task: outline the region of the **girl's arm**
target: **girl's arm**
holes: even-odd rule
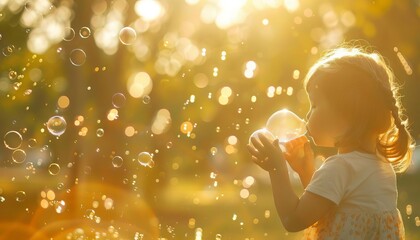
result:
[[[256,139],[252,139],[252,143],[256,147],[248,146],[249,151],[253,155],[252,158],[254,162],[264,169],[269,172],[276,209],[284,227],[285,227],[287,231],[293,232],[302,230],[308,227],[326,215],[335,205],[333,202],[325,198],[309,192],[305,191],[303,195],[299,198],[294,191],[290,182],[287,167],[281,150],[277,140],[272,143],[262,135],[259,135],[260,142]]]
[[[300,231],[310,226],[319,220],[335,207],[335,203],[325,198],[307,191],[299,198],[294,191],[290,183],[288,176],[274,171],[269,173],[271,182],[275,206],[283,225],[287,231],[292,232]]]
[[[314,160],[314,153],[311,147],[308,139],[304,136],[295,139],[290,141],[285,144],[286,151],[284,154],[285,159],[286,159],[290,166],[299,176],[304,189],[305,189],[311,180],[313,175],[315,171]]]

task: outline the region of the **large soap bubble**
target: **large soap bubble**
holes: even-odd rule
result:
[[[255,147],[251,140],[253,138],[255,138],[261,143],[259,139],[258,135],[261,134],[267,138],[268,140],[273,141],[275,140],[275,136],[269,131],[265,128],[264,128],[256,130],[252,133],[249,139],[249,144],[254,147]]]
[[[67,126],[66,120],[63,117],[59,116],[53,116],[48,120],[47,125],[48,131],[52,134],[58,137],[62,135],[65,131]]]
[[[294,113],[286,109],[283,109],[272,114],[268,120],[266,124],[267,130],[271,132],[276,138],[278,138],[280,143],[284,143],[302,136],[306,133],[306,124],[304,120],[299,117]]]

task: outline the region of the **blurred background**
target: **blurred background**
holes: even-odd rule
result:
[[[274,111],[287,108],[304,119],[309,105],[302,81],[309,67],[328,49],[346,42],[376,50],[383,54],[395,72],[413,136],[420,142],[420,0],[344,0],[336,1],[314,0],[67,0],[0,0],[0,134],[3,138],[0,155],[0,239],[299,239],[302,233],[286,233],[277,216],[267,174],[252,163],[246,148],[250,134],[263,126]],[[403,217],[408,239],[420,239],[420,199],[419,176],[420,150],[417,146],[412,165],[408,172],[398,175],[399,199],[398,205]],[[335,151],[330,149],[314,148],[318,164]],[[291,174],[297,191],[302,192],[299,181]]]

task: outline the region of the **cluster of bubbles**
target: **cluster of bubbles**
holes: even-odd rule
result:
[[[97,229],[93,228],[77,228],[66,234],[65,239],[75,239],[73,240],[80,239],[129,239],[130,236],[132,238],[130,239],[138,240],[142,240],[144,235],[138,232],[134,233],[134,235],[128,236],[120,232],[117,227],[111,225],[102,229],[102,228]]]
[[[140,152],[137,157],[137,161],[141,166],[146,167],[153,168],[155,164],[154,160],[153,159],[153,154],[143,151],[145,152]],[[121,168],[124,162],[124,158],[118,155],[117,156],[113,156],[111,162],[113,167],[116,168]]]
[[[80,48],[75,48],[70,52],[69,56],[69,60],[71,64],[78,67],[83,65],[86,61],[87,57],[86,51]],[[64,30],[64,35],[63,40],[68,42],[73,40],[75,38],[76,34],[75,30],[74,29],[70,27],[66,27]],[[80,38],[85,39],[89,38],[90,37],[92,33],[90,28],[85,26],[79,29],[79,34]],[[60,46],[57,50],[57,53],[62,54],[63,50]]]
[[[139,164],[145,167],[150,167],[150,168],[154,167],[155,163],[153,159],[153,155],[148,152],[141,152],[140,154],[139,152],[137,159]]]
[[[136,41],[137,37],[137,33],[135,29],[131,27],[124,27],[119,30],[118,36],[118,40],[124,45],[133,45]],[[81,66],[85,63],[87,56],[86,52],[83,49],[77,48],[70,51],[69,59],[72,65],[77,66]],[[64,35],[63,40],[68,42],[73,40],[76,36],[76,31],[70,27],[66,27],[64,30]],[[84,26],[79,29],[79,34],[80,38],[85,39],[89,38],[92,34],[92,30],[88,27]],[[97,42],[103,37],[103,33],[102,35],[100,29],[94,36]],[[62,53],[62,49],[61,47],[57,49],[57,53]],[[11,47],[9,50],[5,49],[9,52],[12,51]],[[109,34],[106,36],[109,37]]]
[[[69,60],[72,65],[77,66],[82,66],[86,61],[87,56],[84,50],[79,48],[75,48],[70,52],[69,56]],[[65,34],[63,40],[66,41],[71,41],[75,38],[76,34],[74,29],[70,27],[66,27],[64,30]],[[79,30],[79,34],[80,38],[85,39],[90,37],[91,35],[91,31],[89,27],[81,27]],[[61,47],[57,49],[57,53],[61,53],[62,52],[62,48]]]
[[[22,144],[23,139],[21,134],[19,132],[15,131],[9,131],[5,134],[4,139],[4,143],[5,147],[13,151],[11,155],[12,161],[17,164],[20,164],[26,161],[27,156],[25,151],[20,148]]]
[[[7,149],[13,150],[11,156],[13,163],[20,164],[24,163],[27,159],[27,155],[26,151],[21,148],[23,140],[22,136],[19,132],[15,131],[8,131],[4,137],[4,144]],[[52,127],[48,129],[53,135],[58,136],[64,132],[65,128],[63,129],[59,128],[63,125],[51,123]],[[50,175],[55,175],[59,174],[61,168],[58,163],[50,163],[48,167],[48,171]],[[36,139],[32,138],[27,140],[27,146],[34,149],[37,144]],[[26,169],[31,172],[35,173],[34,163],[30,161],[26,163]],[[41,151],[38,153],[48,156],[48,145],[46,145],[38,151]],[[39,160],[35,164],[43,164]]]
[[[66,202],[63,200],[56,200],[56,195],[54,191],[50,189],[49,190],[41,191],[41,199],[42,197],[40,204],[41,208],[46,209],[50,207],[52,207],[55,209],[56,213],[60,213],[59,214],[64,212],[66,208]]]

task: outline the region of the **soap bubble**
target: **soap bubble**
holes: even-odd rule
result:
[[[52,134],[56,136],[60,136],[65,132],[67,124],[65,119],[63,117],[59,116],[53,116],[48,120],[47,125],[48,131]]]
[[[252,133],[249,139],[249,144],[254,147],[255,147],[252,142],[251,139],[251,138],[255,138],[261,143],[258,136],[260,134],[264,135],[268,140],[273,141],[275,140],[275,136],[269,131],[265,128],[264,128],[256,130]]]
[[[153,167],[154,165],[154,163],[153,158],[151,154],[147,152],[141,152],[140,154],[139,152],[138,158],[138,162],[143,166]]]
[[[52,175],[57,175],[60,171],[61,169],[59,164],[55,163],[51,163],[48,168],[49,173]]]
[[[22,137],[20,133],[16,131],[10,131],[6,133],[4,137],[4,143],[6,147],[7,148],[12,150],[16,149],[20,147],[22,143]]]
[[[96,213],[95,212],[93,209],[87,209],[85,215],[86,218],[93,220],[95,216]]]
[[[4,47],[2,52],[5,57],[6,55],[6,57],[11,55],[14,51],[15,50],[15,46],[14,45],[10,45],[6,47]]]
[[[125,27],[121,29],[119,33],[119,39],[121,43],[125,45],[129,45],[133,44],[137,37],[136,31],[133,28],[129,27]]]
[[[9,72],[9,79],[11,80],[15,80],[16,79],[18,75],[16,71],[12,70],[10,71]]]
[[[97,137],[103,137],[104,135],[104,130],[102,128],[98,128],[96,132]]]
[[[123,158],[120,156],[114,156],[112,159],[112,165],[116,168],[118,168],[122,166],[123,162]]]
[[[65,41],[69,41],[73,40],[75,36],[75,32],[73,28],[67,27],[65,29],[65,35],[63,39]]]
[[[26,193],[23,191],[17,191],[16,194],[16,201],[18,202],[22,202],[26,200]]]
[[[79,34],[81,38],[87,38],[91,35],[91,31],[89,27],[83,27],[79,30]]]
[[[267,130],[271,132],[275,137],[279,139],[279,142],[287,142],[303,135],[306,133],[306,125],[305,121],[300,118],[294,113],[286,109],[278,111],[271,115],[266,124]]]
[[[30,148],[34,148],[36,145],[37,144],[37,140],[34,138],[32,138],[28,140],[28,147]]]
[[[86,53],[81,49],[73,49],[70,54],[70,62],[75,66],[80,66],[84,64],[86,60]]]
[[[151,97],[149,95],[145,95],[143,98],[143,103],[145,104],[149,104],[151,101]]]
[[[112,103],[115,108],[120,108],[125,104],[126,98],[124,95],[125,94],[119,93],[115,93],[112,98]]]
[[[12,160],[16,163],[21,163],[25,161],[26,159],[26,152],[24,150],[20,149],[16,149],[12,154]]]

